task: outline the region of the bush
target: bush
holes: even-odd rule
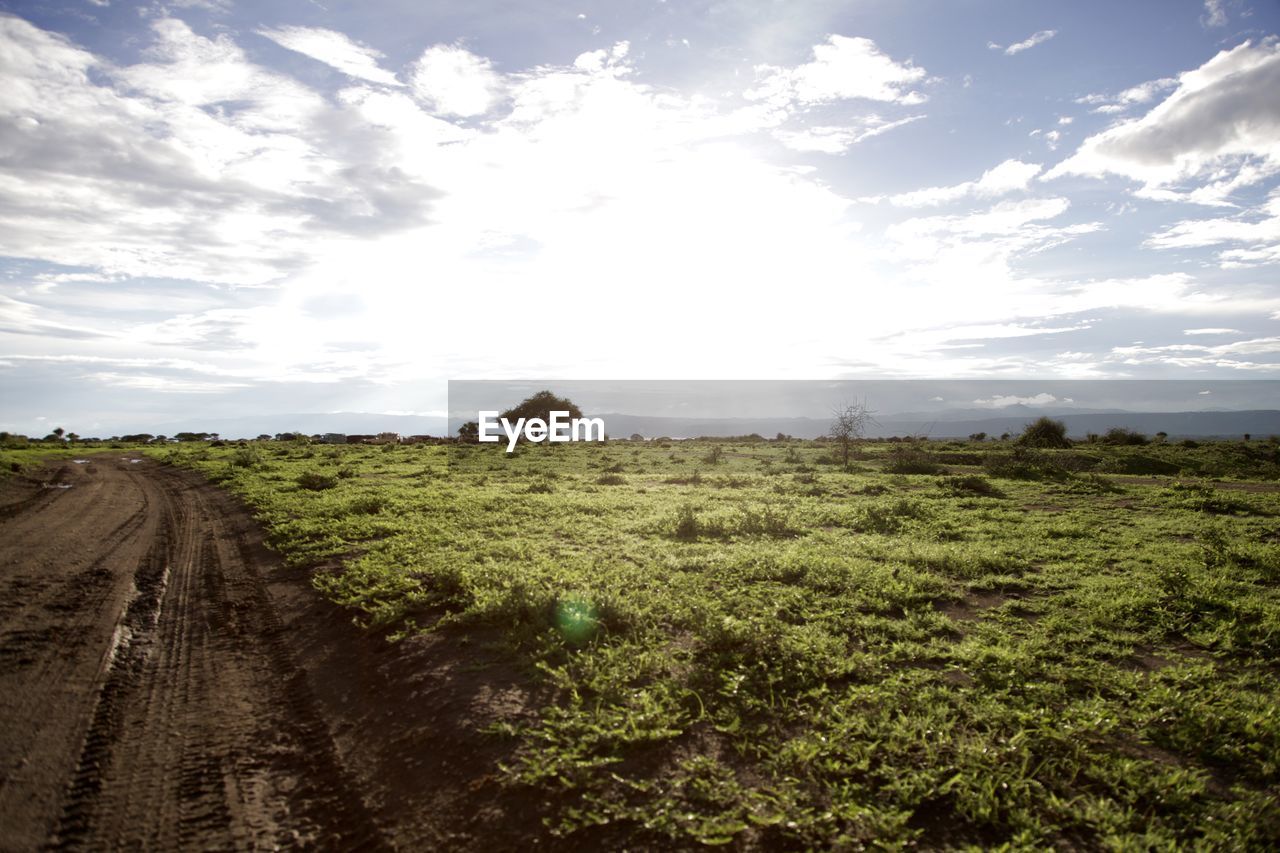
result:
[[[350,514],[377,515],[387,506],[387,499],[377,494],[367,494],[356,497],[348,504],[347,509]]]
[[[945,491],[954,496],[966,496],[970,495],[999,497],[1003,494],[985,477],[974,475],[945,477],[940,480],[940,484]]]
[[[889,460],[885,467],[886,472],[898,474],[937,474],[943,469],[929,453],[917,447],[910,445],[894,447],[889,454]]]
[[[1045,417],[1041,417],[1027,426],[1018,440],[1019,444],[1027,447],[1044,448],[1067,448],[1071,446],[1071,442],[1066,437],[1066,428],[1064,422]]]
[[[1181,472],[1182,466],[1176,463],[1146,455],[1137,454],[1112,459],[1105,462],[1105,470],[1110,473],[1137,475],[1175,475]]]
[[[1103,444],[1118,446],[1140,446],[1148,444],[1150,440],[1144,434],[1122,427],[1112,427],[1098,441]]]
[[[695,509],[692,505],[684,505],[677,515],[674,534],[677,539],[684,541],[692,541],[698,537],[699,525]]]
[[[301,488],[314,491],[320,491],[335,487],[338,482],[338,476],[315,471],[309,471],[302,474],[298,477],[296,482]]]
[[[247,468],[256,468],[262,461],[262,455],[259,449],[255,446],[245,446],[237,449],[232,457],[231,463],[236,467]]]
[[[1047,454],[1035,451],[1023,446],[1018,446],[1009,454],[989,454],[984,461],[984,469],[991,476],[1009,479],[1034,480],[1054,480],[1059,481],[1067,479],[1070,475]]]
[[[613,473],[607,473],[601,475],[595,482],[600,485],[623,485],[627,482],[625,478],[619,474]]]

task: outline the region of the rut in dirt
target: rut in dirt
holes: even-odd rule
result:
[[[119,456],[97,456],[90,464],[61,466],[44,482],[13,488],[0,498],[0,838],[14,849],[66,848],[227,849],[304,846],[379,850],[385,844],[337,756],[305,676],[294,664],[269,595],[240,531],[230,529],[208,492],[177,471]]]

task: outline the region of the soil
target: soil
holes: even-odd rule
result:
[[[539,802],[498,781],[497,762],[510,746],[488,731],[494,723],[517,721],[530,712],[529,678],[498,654],[442,633],[391,643],[379,633],[362,629],[312,588],[309,571],[285,568],[262,544],[261,533],[243,506],[193,473],[118,454],[67,463],[0,483],[0,850],[81,849],[526,849],[548,845]]]

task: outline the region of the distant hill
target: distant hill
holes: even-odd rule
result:
[[[381,432],[395,432],[405,435],[444,435],[446,430],[446,418],[414,415],[395,415],[376,413],[299,413],[295,414],[265,414],[245,417],[186,421],[151,427],[144,431],[156,434],[173,435],[181,431],[212,432],[226,439],[253,438],[261,434],[274,435],[278,433],[299,431],[308,435],[328,433],[361,434],[375,434]]]
[[[1238,437],[1246,433],[1259,437],[1280,433],[1280,410],[1256,410],[1252,411],[1208,411],[1167,413],[1099,412],[1050,415],[1066,423],[1069,435],[1080,438],[1091,432],[1102,433],[1113,427],[1122,427],[1151,435],[1163,431],[1173,437]],[[690,419],[614,414],[601,415],[611,436],[622,437],[637,433],[649,438],[662,436],[684,438],[757,434],[770,439],[780,432],[798,438],[813,438],[826,434],[830,419],[798,418],[770,418]],[[1043,415],[1043,411],[1023,408],[1019,413],[993,415],[986,411],[987,417],[953,420],[944,413],[921,413],[882,416],[866,435],[875,438],[915,435],[936,438],[953,438],[983,432],[994,437],[1006,432],[1017,434],[1030,422]]]
[[[1005,432],[1017,435],[1027,423],[1045,414],[1064,421],[1071,436],[1079,438],[1090,432],[1101,433],[1112,427],[1124,427],[1150,435],[1163,431],[1174,437],[1238,437],[1247,432],[1259,438],[1280,433],[1280,410],[1149,413],[1098,410],[1068,413],[1011,406],[1012,410],[965,410],[893,414],[878,417],[879,423],[868,430],[868,437],[920,435],[935,438],[965,437],[981,431],[995,437]],[[390,431],[402,434],[452,435],[459,425],[440,417],[370,413],[297,413],[186,421],[154,426],[144,431],[171,436],[182,431],[215,432],[225,438],[247,438],[282,432],[368,434]],[[780,432],[798,438],[815,438],[828,432],[829,418],[782,417],[740,418],[695,418],[655,417],[617,413],[591,414],[604,419],[609,436],[624,437],[637,433],[647,437],[686,438],[757,434],[770,439]]]

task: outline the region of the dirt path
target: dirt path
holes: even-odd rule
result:
[[[45,472],[45,482],[7,483],[0,495],[0,848],[22,850],[53,846],[96,849],[252,849],[305,846],[377,849],[387,845],[340,760],[306,675],[294,662],[246,531],[217,504],[221,496],[191,475],[118,455],[98,455],[86,464],[67,463]]]

